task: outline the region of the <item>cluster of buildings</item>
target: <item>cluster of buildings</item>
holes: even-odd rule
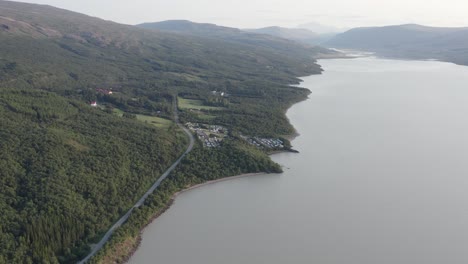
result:
[[[229,94],[228,94],[224,92],[212,91],[212,95],[217,96],[225,97],[229,97]]]
[[[277,150],[284,149],[284,142],[281,140],[277,138],[264,138],[254,137],[240,136],[250,144],[257,147],[258,148],[262,149]]]
[[[204,147],[213,148],[219,147],[221,143],[227,135],[229,131],[225,127],[217,125],[212,125],[193,123],[186,123],[186,125],[190,131],[194,132],[197,136],[203,143]]]
[[[215,148],[220,146],[222,141],[228,136],[228,131],[225,127],[217,125],[213,125],[194,123],[189,123],[185,124],[187,128],[195,134],[202,142],[204,147],[211,148]],[[249,144],[254,146],[260,149],[271,150],[285,150],[284,142],[278,138],[267,138],[253,137],[245,136],[241,135],[241,138],[248,142]]]

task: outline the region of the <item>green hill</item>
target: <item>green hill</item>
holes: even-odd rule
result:
[[[201,77],[203,83],[211,81],[220,75],[241,80],[240,74],[249,74],[249,79],[256,75],[262,79],[266,78],[276,80],[281,79],[283,83],[297,81],[291,75],[301,75],[321,71],[311,60],[314,53],[303,49],[296,52],[302,52],[301,58],[289,56],[288,46],[279,46],[275,49],[248,46],[206,39],[159,32],[154,32],[115,23],[47,6],[32,5],[4,1],[0,2],[0,31],[3,77],[3,82],[8,79],[10,85],[39,87],[45,82],[57,89],[63,89],[65,82],[70,89],[87,85],[120,85],[126,88],[140,82],[137,78],[144,78],[162,87],[167,84],[159,84],[157,80],[180,81],[180,73]]]
[[[220,39],[224,41],[250,47],[256,49],[261,48],[276,54],[285,54],[296,59],[300,60],[304,59],[304,54],[308,54],[315,58],[325,54],[333,54],[333,51],[314,45],[314,42],[309,41],[315,34],[306,30],[300,29],[289,29],[274,27],[256,30],[242,30],[234,28],[220,26],[213,24],[203,23],[199,23],[183,20],[171,20],[167,21],[141,24],[137,27],[175,33],[186,36],[195,36],[213,39]]]
[[[19,89],[2,89],[0,95],[0,135],[2,139],[0,143],[0,215],[0,263],[43,263],[58,261],[65,262],[76,261],[75,257],[87,252],[87,243],[94,239],[124,212],[143,194],[145,189],[176,159],[184,147],[185,140],[172,131],[157,130],[151,126],[132,119],[121,118],[90,107],[86,104],[65,98],[49,92]]]
[[[94,242],[121,216],[176,158],[184,148],[186,140],[173,125],[158,127],[135,118],[144,116],[172,117],[173,98],[178,95],[218,109],[215,104],[222,103],[222,109],[199,113],[183,110],[180,117],[185,121],[196,121],[203,117],[210,116],[206,121],[228,127],[234,135],[239,132],[251,135],[284,135],[293,131],[284,113],[291,104],[307,97],[309,90],[290,87],[291,83],[298,83],[297,76],[321,73],[321,68],[315,62],[313,49],[278,42],[273,45],[240,42],[154,31],[116,23],[48,6],[0,1],[0,160],[0,263],[72,263],[86,255],[90,243]],[[200,148],[192,160],[216,163],[215,156],[220,160],[243,160],[244,167],[230,161],[229,173],[260,171],[278,171],[279,167],[271,162],[264,153],[235,142],[225,147],[206,153]],[[191,176],[196,180],[185,179],[183,171],[178,174],[178,181],[185,184],[203,181],[202,175]],[[219,166],[210,168],[210,175],[223,176],[226,168]],[[226,92],[230,96],[221,100],[212,96],[213,90]],[[173,189],[167,188],[164,195],[169,197]],[[98,108],[88,105],[93,101],[98,101]],[[198,170],[202,174],[206,168],[202,166]]]
[[[266,134],[292,132],[283,114],[278,115],[278,111],[271,113],[281,119],[278,126],[272,126],[262,121],[265,112],[279,108],[258,109],[259,104],[277,102],[283,112],[286,105],[305,97],[308,91],[293,90],[285,86],[298,82],[297,77],[321,72],[321,68],[314,61],[315,50],[283,40],[270,45],[267,38],[260,44],[255,37],[250,44],[241,43],[227,40],[152,31],[115,23],[47,6],[34,5],[3,1],[0,4],[0,55],[0,87],[35,88],[56,92],[71,98],[92,101],[96,88],[114,88],[119,94],[113,98],[103,98],[116,107],[134,111],[143,111],[146,105],[147,110],[165,111],[170,116],[170,109],[160,97],[171,93],[180,92],[191,93],[205,98],[212,90],[218,90],[242,97],[254,97],[255,101],[232,98],[234,102],[242,101],[241,105],[232,103],[231,111],[224,113],[225,119],[231,119],[248,110],[251,115],[246,115],[245,125],[238,127],[245,132]],[[259,122],[254,131],[248,126],[248,122],[252,123]],[[138,96],[139,102],[133,101]]]

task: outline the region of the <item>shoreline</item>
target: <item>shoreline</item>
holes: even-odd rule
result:
[[[149,225],[153,223],[163,214],[172,207],[177,197],[182,194],[189,191],[206,186],[217,183],[241,178],[257,176],[269,174],[265,172],[260,172],[258,173],[248,173],[232,176],[224,177],[214,180],[209,181],[191,186],[188,187],[173,194],[170,199],[166,206],[160,211],[154,214],[154,215],[140,230],[136,238],[136,242],[131,250],[123,259],[123,263],[127,264],[134,255],[139,248],[142,242],[142,237],[145,230]],[[288,111],[295,105],[308,100],[309,96],[312,92],[310,91],[309,95],[302,99],[291,103],[283,113],[286,117]],[[294,126],[293,131],[288,135],[283,136],[286,140],[292,141],[301,135],[298,132]],[[300,153],[292,148],[287,150],[281,150],[273,151],[266,154],[269,156],[282,153]],[[288,121],[291,125],[291,123],[288,117]]]
[[[149,225],[153,223],[162,215],[168,210],[170,209],[179,195],[189,191],[209,185],[214,184],[225,181],[233,180],[241,178],[272,174],[282,174],[278,173],[256,172],[258,173],[246,173],[238,175],[223,177],[218,179],[205,182],[190,186],[173,194],[167,203],[160,211],[155,213],[148,221],[145,225],[141,227],[136,237],[134,237],[135,243],[130,246],[128,253],[125,253],[120,256],[121,261],[113,262],[112,263],[122,263],[127,264],[131,259],[139,248],[142,242],[142,237],[144,232]],[[300,153],[296,150],[292,149],[287,149],[268,152],[266,154],[271,157],[271,156],[282,153]],[[288,135],[283,135],[284,138],[290,141],[292,141],[301,135],[296,130],[293,126],[293,132]],[[284,112],[284,115],[286,115],[290,108],[297,104],[309,100],[309,95],[301,100],[291,103],[288,107]],[[109,263],[111,262],[97,262],[100,263]],[[290,122],[289,117],[287,122]]]
[[[143,233],[148,226],[152,224],[161,216],[168,210],[170,209],[175,202],[177,197],[182,194],[189,191],[206,186],[214,184],[221,182],[228,181],[241,178],[251,177],[263,175],[272,174],[273,173],[260,172],[256,173],[248,173],[232,176],[225,177],[214,180],[209,181],[191,186],[184,189],[173,194],[167,204],[162,210],[158,212],[148,221],[146,225],[142,227],[136,239],[136,243],[130,252],[124,258],[123,263],[128,263],[134,255],[141,245]]]
[[[145,230],[148,226],[152,224],[161,216],[168,210],[170,209],[175,202],[178,196],[186,192],[203,187],[221,182],[233,180],[242,178],[259,176],[263,175],[274,174],[282,174],[280,173],[275,173],[259,172],[257,173],[248,173],[237,175],[224,177],[214,180],[209,181],[191,186],[177,192],[173,194],[167,204],[162,210],[158,212],[148,221],[146,225],[142,227],[136,239],[136,243],[130,252],[124,258],[123,263],[129,263],[130,260],[134,255],[139,248],[142,242],[142,237]],[[268,153],[269,157],[276,154],[285,153],[299,153],[294,151],[286,150],[279,151]],[[297,133],[293,133],[294,138],[300,135]]]
[[[140,230],[138,234],[135,238],[136,242],[131,248],[129,252],[122,257],[122,263],[127,264],[134,255],[139,248],[142,242],[142,237],[144,232],[147,227],[155,221],[168,210],[170,209],[179,195],[189,191],[209,185],[217,183],[241,178],[257,176],[271,174],[275,173],[259,172],[257,173],[248,173],[232,176],[223,177],[218,179],[209,181],[191,186],[188,187],[173,194],[168,202],[164,208],[154,214],[149,220]],[[283,113],[286,117],[288,112],[294,105],[308,100],[309,96],[313,92],[309,91],[309,95],[304,98],[291,103]],[[289,135],[283,135],[284,138],[290,141],[292,141],[300,136],[295,127],[292,126],[293,130]],[[292,148],[287,150],[280,150],[267,153],[268,156],[270,156],[281,153],[300,153]],[[288,121],[291,125],[291,123],[288,117]]]
[[[162,215],[171,208],[175,201],[178,196],[184,193],[195,189],[225,181],[233,180],[241,178],[272,174],[276,173],[259,172],[257,173],[247,173],[238,175],[223,177],[218,179],[205,182],[190,186],[173,194],[166,205],[158,212],[155,213],[144,226],[142,226],[135,238],[135,243],[129,247],[131,247],[128,253],[124,253],[121,257],[122,262],[113,262],[116,263],[122,263],[127,264],[131,259],[139,248],[142,242],[142,237],[144,232],[149,225],[153,223]],[[277,150],[271,152],[267,152],[267,155],[270,156],[282,153],[300,153],[296,150],[292,149]],[[300,135],[294,126],[293,131],[288,135],[283,135],[284,138],[291,141],[300,136]],[[295,105],[308,100],[310,96],[307,96],[301,100],[291,103],[283,113],[286,117],[288,111]],[[288,122],[291,123],[289,119],[288,117]],[[275,174],[281,174],[280,172]]]
[[[225,177],[214,180],[209,181],[191,186],[176,193],[171,197],[171,200],[177,198],[179,195],[189,191],[195,189],[209,185],[215,184],[220,182],[232,180],[241,178],[257,176],[270,174],[274,174],[272,173],[263,172],[260,172],[256,173],[248,173],[232,176]]]

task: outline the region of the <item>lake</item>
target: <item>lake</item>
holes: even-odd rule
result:
[[[198,264],[281,264],[286,263],[303,264],[426,264],[437,263],[468,264],[468,67],[433,61],[406,61],[371,58],[348,59],[323,60],[319,62],[325,70],[324,75],[307,77],[301,85],[313,91],[309,99],[292,107],[287,114],[300,135],[292,142],[300,154],[284,153],[274,155],[273,159],[284,167],[284,174],[263,175],[226,181],[192,190],[179,196],[172,208],[145,229],[141,246],[129,263]]]

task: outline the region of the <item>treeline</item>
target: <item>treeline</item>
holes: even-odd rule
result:
[[[82,258],[89,250],[88,244],[99,239],[102,233],[129,208],[177,157],[184,149],[187,140],[184,135],[174,130],[158,130],[151,126],[135,120],[119,117],[91,107],[77,101],[69,100],[57,95],[45,92],[29,90],[14,90],[2,89],[0,96],[0,194],[0,263],[72,263]]]
[[[221,148],[215,149],[205,149],[198,145],[187,157],[147,200],[143,206],[135,210],[125,224],[115,232],[113,236],[100,252],[89,263],[124,263],[139,243],[138,239],[141,229],[152,221],[151,219],[163,212],[171,202],[172,196],[176,193],[191,186],[208,181],[241,174],[261,172],[278,173],[282,171],[281,167],[275,163],[264,153],[248,145],[238,141],[226,141]]]
[[[215,124],[226,126],[232,131],[241,133],[245,135],[257,136],[274,137],[288,135],[294,133],[294,129],[285,115],[288,108],[293,104],[306,99],[310,92],[309,90],[295,87],[281,86],[271,86],[267,88],[259,84],[253,83],[250,90],[254,91],[261,91],[261,95],[253,98],[249,96],[230,95],[227,109],[221,110],[215,110],[203,111],[216,118],[208,119],[200,118],[197,114],[191,111],[184,111],[180,114],[182,122],[194,122]]]
[[[159,112],[170,117],[172,108],[166,99],[178,93],[189,93],[201,96],[207,105],[228,107],[230,110],[233,103],[225,98],[208,98],[211,91],[226,91],[242,103],[239,107],[254,117],[259,110],[275,116],[276,122],[282,127],[279,131],[291,130],[284,118],[279,118],[286,109],[278,104],[285,102],[290,104],[288,84],[299,82],[296,76],[321,73],[321,69],[311,57],[318,51],[296,45],[292,45],[298,50],[291,50],[291,42],[280,41],[271,46],[252,43],[247,45],[230,41],[151,31],[101,20],[83,15],[49,7],[4,1],[0,3],[0,16],[7,17],[17,21],[5,29],[0,29],[0,55],[0,87],[7,87],[45,90],[88,103],[95,100],[132,113],[147,112]],[[224,124],[234,119],[233,127],[239,127],[250,134],[268,133],[272,126],[265,126],[266,122],[258,123],[259,118],[251,118],[244,122],[236,115],[243,114],[235,109],[223,113]],[[96,88],[114,88],[117,92],[110,96],[96,92]],[[57,32],[57,37],[45,36],[34,28],[42,28]],[[248,126],[248,122],[257,123],[256,127]],[[267,107],[256,108],[258,102]],[[300,96],[305,97],[307,93],[302,91]],[[27,24],[35,26],[22,28]]]
[[[225,111],[208,112],[203,121],[226,126],[235,134],[266,136],[290,134],[293,129],[283,114],[290,105],[307,97],[309,91],[287,86],[300,81],[295,77],[322,72],[308,51],[300,49],[292,57],[282,46],[268,49],[225,42],[220,40],[149,31],[98,19],[52,7],[5,1],[0,1],[0,14],[9,25],[0,29],[0,180],[0,263],[74,263],[88,253],[90,244],[99,240],[112,223],[121,216],[181,153],[188,139],[173,126],[162,130],[135,120],[135,113],[172,117],[172,98],[179,93],[186,93],[205,100],[209,104],[225,106]],[[127,229],[118,230],[115,236],[116,241],[134,234],[159,208],[164,207],[173,193],[187,186],[219,177],[258,171],[276,172],[281,170],[264,153],[238,142],[229,143],[216,150],[196,149],[148,201],[147,205],[137,210],[132,216]],[[212,90],[227,92],[232,95],[228,100],[207,99]],[[188,111],[180,115],[182,122],[203,119]],[[97,92],[97,88],[116,88],[111,96]],[[124,119],[112,114],[112,107],[127,112]],[[106,107],[106,111],[88,106],[91,100]]]
[[[284,85],[299,82],[294,76],[320,72],[320,68],[311,62],[308,69],[295,69],[289,73],[263,70],[257,63],[244,61],[238,56],[226,51],[222,60],[214,62],[209,56],[196,55],[199,60],[210,64],[204,68],[197,69],[184,62],[194,56],[186,51],[177,52],[169,60],[177,60],[178,64],[166,62],[169,58],[160,59],[160,52],[150,53],[149,56],[154,56],[151,63],[131,51],[124,52],[116,47],[95,47],[90,44],[70,43],[71,46],[78,46],[82,49],[90,50],[89,56],[83,57],[61,49],[56,42],[61,40],[50,41],[33,39],[25,37],[7,38],[0,33],[0,53],[5,55],[6,59],[0,61],[0,68],[3,68],[3,75],[0,71],[0,86],[27,89],[40,89],[54,92],[63,96],[89,103],[93,101],[134,113],[145,113],[160,112],[168,118],[171,114],[171,97],[178,93],[190,93],[204,100],[206,105],[227,107],[228,111],[222,112],[222,119],[218,121],[235,129],[243,130],[247,134],[283,133],[292,130],[283,115],[288,105],[307,96],[308,91],[296,88],[292,89]],[[210,96],[212,90],[225,91],[231,95],[229,99]],[[117,91],[112,95],[105,95],[96,91],[96,87],[113,88]],[[178,69],[166,68],[155,71],[150,65],[159,60],[160,65],[170,65]],[[275,121],[273,126],[261,120],[271,115]],[[171,40],[169,47],[176,46],[177,40]],[[292,66],[294,61],[281,62]],[[273,54],[261,54],[257,56],[273,56]],[[271,127],[280,127],[272,132]],[[280,62],[276,61],[271,65],[276,65]],[[140,47],[145,50],[150,47]],[[208,42],[208,46],[215,43]],[[203,53],[203,49],[196,52]],[[171,54],[175,51],[166,51]]]

